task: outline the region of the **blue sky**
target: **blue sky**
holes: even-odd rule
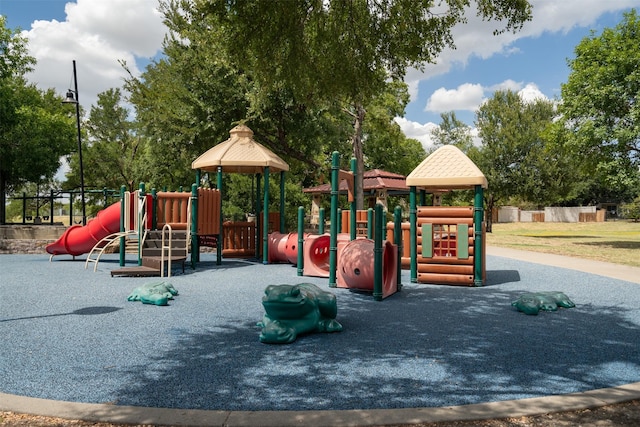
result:
[[[623,12],[640,7],[640,0],[531,0],[535,16],[518,34],[506,33],[496,37],[491,34],[498,24],[483,22],[471,15],[467,24],[458,26],[454,32],[457,49],[444,51],[436,64],[426,64],[424,71],[410,70],[406,78],[412,97],[404,117],[396,119],[406,135],[419,139],[427,147],[430,143],[431,130],[440,122],[440,113],[454,110],[458,117],[473,127],[474,112],[483,100],[489,98],[494,90],[508,88],[520,92],[524,98],[542,97],[553,100],[559,96],[561,84],[566,81],[569,74],[567,59],[572,58],[575,46],[593,30],[598,34],[606,27],[615,27],[622,19]],[[10,28],[21,27],[30,41],[30,52],[38,61],[38,67],[28,78],[43,88],[54,87],[62,96],[71,85],[72,59],[77,61],[80,102],[87,111],[95,101],[98,93],[110,88],[121,86],[125,73],[118,61],[125,60],[134,74],[140,73],[151,58],[160,53],[164,30],[155,0],[0,0],[0,13],[6,17]]]

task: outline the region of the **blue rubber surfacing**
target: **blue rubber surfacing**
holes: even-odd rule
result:
[[[0,392],[56,400],[172,408],[223,410],[305,410],[428,407],[477,403],[572,393],[640,381],[640,285],[581,272],[497,257],[487,256],[488,285],[480,288],[410,284],[407,270],[403,272],[403,291],[379,303],[369,295],[331,288],[338,301],[338,321],[345,327],[342,333],[304,335],[291,345],[260,344],[257,323],[264,313],[260,300],[268,284],[310,282],[328,290],[328,279],[296,276],[296,268],[288,264],[266,265],[230,260],[216,267],[214,255],[203,254],[200,268],[169,278],[179,293],[165,308],[126,300],[133,288],[158,278],[111,278],[108,271],[118,267],[116,256],[99,263],[99,272],[84,269],[84,263],[59,257],[50,264],[46,255],[0,255],[0,379]],[[563,291],[577,304],[575,308],[529,316],[516,311],[510,304],[524,292]]]

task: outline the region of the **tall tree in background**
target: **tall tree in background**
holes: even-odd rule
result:
[[[5,27],[5,18],[0,15],[0,224],[6,223],[5,207],[7,194],[18,186],[27,182],[39,182],[52,179],[60,164],[60,157],[72,151],[74,147],[74,131],[73,120],[68,117],[61,103],[62,98],[56,96],[53,90],[42,91],[27,83],[24,76],[35,63],[35,59],[27,55],[27,40],[20,36],[19,31],[11,31]]]
[[[373,99],[367,107],[367,119],[363,126],[363,139],[367,148],[364,160],[366,169],[381,169],[398,174],[407,175],[426,157],[426,152],[418,140],[407,138],[394,119],[403,115],[410,98],[407,86],[404,82],[392,81],[385,84],[385,90]]]
[[[473,147],[473,140],[471,134],[471,128],[463,122],[458,119],[454,111],[446,112],[441,114],[442,121],[438,127],[433,129],[431,133],[436,148],[446,145],[454,145],[466,154],[468,155]]]
[[[640,20],[635,10],[624,14],[624,20],[614,29],[606,28],[600,36],[592,35],[583,39],[575,49],[576,57],[568,62],[571,70],[567,83],[562,86],[562,98],[561,111],[574,136],[568,141],[591,161],[590,166],[604,158],[608,160],[613,158],[628,157],[636,164],[640,164],[640,66]]]
[[[136,123],[130,120],[128,110],[122,106],[122,97],[120,89],[110,89],[98,95],[97,105],[91,107],[90,113],[86,123],[88,147],[83,151],[85,168],[92,171],[87,177],[87,186],[98,188],[119,189],[121,185],[126,185],[129,191],[135,191],[142,178],[141,170],[147,141],[136,133]]]
[[[551,101],[540,99],[526,103],[515,91],[496,91],[493,96],[479,108],[476,114],[476,123],[482,143],[478,165],[486,176],[489,184],[488,196],[488,212],[499,201],[508,201],[511,197],[540,206],[557,197],[557,193],[551,190],[560,182],[573,182],[561,173],[571,173],[573,168],[564,169],[555,167],[560,164],[565,164],[567,160],[561,151],[553,150],[545,138],[555,115],[554,107]]]
[[[632,199],[638,192],[638,169],[640,165],[640,66],[640,20],[635,10],[624,14],[624,20],[613,29],[607,27],[599,37],[593,33],[581,41],[575,49],[575,58],[569,61],[571,71],[567,83],[562,86],[562,103],[560,107],[565,126],[569,130],[566,141],[570,150],[580,153],[582,160],[581,165],[586,175],[593,178],[594,191],[590,198],[591,202],[613,201],[618,202]]]
[[[205,27],[234,68],[247,70],[263,92],[257,95],[268,96],[276,88],[286,88],[298,102],[305,105],[322,100],[341,103],[353,127],[351,140],[359,178],[364,171],[363,126],[367,106],[389,79],[402,80],[409,67],[423,68],[425,64],[433,62],[446,46],[455,46],[451,30],[457,24],[465,21],[465,15],[471,8],[471,1],[446,0],[442,2],[420,1],[315,0],[304,2],[289,2],[286,7],[275,1],[254,1],[232,2],[224,0],[197,1],[193,0],[169,0],[163,3],[163,10],[168,20],[182,23],[179,35],[189,41],[195,35],[188,30],[194,26]],[[484,19],[506,20],[503,30],[519,30],[531,17],[531,6],[526,0],[477,0],[472,3],[478,15]],[[356,183],[356,202],[359,209],[363,207],[362,180]]]

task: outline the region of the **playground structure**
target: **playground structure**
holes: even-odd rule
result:
[[[288,164],[278,156],[267,148],[253,139],[253,131],[245,125],[239,125],[230,130],[230,138],[216,145],[201,155],[192,162],[192,169],[196,170],[196,181],[200,183],[200,176],[201,172],[217,173],[217,188],[222,188],[222,173],[231,173],[255,174],[257,180],[255,212],[258,218],[263,217],[255,223],[241,226],[246,228],[246,235],[237,241],[244,242],[242,249],[248,256],[251,246],[251,242],[255,239],[256,243],[254,257],[259,255],[260,246],[262,246],[262,256],[264,265],[269,263],[269,256],[268,231],[276,228],[273,222],[274,217],[269,212],[269,181],[272,172],[280,172],[280,202],[279,229],[282,233],[284,229],[284,210],[285,205],[284,182],[284,173],[289,170]],[[260,193],[262,177],[264,181],[263,203],[262,208],[258,202],[261,198]],[[236,241],[227,239],[225,241]]]
[[[488,187],[486,178],[473,162],[455,146],[445,144],[429,156],[408,175],[406,182],[410,189],[410,206],[409,237],[411,281],[420,283],[477,286],[482,286],[486,280],[484,211],[483,206],[483,190]],[[422,202],[426,191],[430,191],[436,194],[451,190],[474,189],[474,205],[470,207],[418,207],[416,197],[419,188]]]
[[[302,254],[297,260],[300,274],[330,278],[330,286],[357,288],[373,281],[364,272],[369,272],[362,267],[373,251],[375,256],[380,256],[376,251],[382,252],[381,270],[373,282],[387,284],[391,274],[388,266],[396,264],[398,273],[403,267],[411,270],[411,281],[415,283],[478,286],[482,286],[486,282],[485,237],[483,198],[483,189],[487,187],[486,178],[467,156],[454,146],[443,146],[425,159],[407,178],[410,200],[409,222],[400,222],[401,212],[395,214],[395,220],[385,224],[386,241],[380,250],[358,240],[371,240],[373,233],[377,233],[379,225],[374,225],[373,217],[383,219],[382,211],[373,215],[373,210],[356,211],[352,203],[350,211],[334,212],[334,199],[338,193],[338,188],[332,189],[332,230],[329,234],[307,235],[298,244]],[[472,188],[474,192],[474,206],[424,206],[427,191],[433,193],[436,202],[442,192]],[[336,177],[332,177],[332,184],[340,179],[342,187],[349,190],[349,201],[353,202],[348,182],[354,176],[341,170]],[[292,247],[290,242],[295,242],[297,235],[288,235],[285,242],[274,245],[272,250],[279,252]],[[320,209],[318,213],[319,231],[324,229],[324,212]],[[273,260],[293,262],[293,252],[280,259],[275,255]],[[418,207],[416,197],[419,187],[421,203]],[[331,260],[333,247],[337,261]],[[333,269],[333,261],[338,263],[337,271]]]
[[[102,210],[84,226],[74,225],[68,228],[57,241],[48,245],[46,249],[51,255],[50,259],[57,255],[66,254],[76,256],[88,253],[84,268],[93,262],[95,271],[101,256],[110,245],[120,244],[120,266],[124,267],[125,253],[128,241],[137,246],[138,267],[128,267],[112,271],[112,275],[164,275],[165,268],[170,276],[172,260],[184,263],[190,251],[192,266],[197,262],[200,246],[216,246],[220,239],[220,214],[221,198],[218,190],[198,188],[193,184],[191,192],[170,192],[166,191],[146,193],[143,183],[138,191],[128,192],[122,187],[120,201]]]
[[[382,204],[376,204],[375,213],[372,217],[373,210],[365,215],[356,211],[353,194],[353,187],[355,172],[355,160],[351,162],[352,172],[340,171],[339,166],[339,153],[334,152],[332,159],[332,171],[331,230],[329,234],[324,233],[324,211],[320,211],[320,234],[315,235],[304,232],[304,207],[298,209],[298,233],[273,233],[269,235],[269,243],[270,262],[287,262],[297,265],[299,276],[329,277],[329,286],[371,292],[375,300],[381,300],[393,294],[401,289],[400,270],[397,244],[388,241],[383,243],[383,228],[387,226]],[[348,188],[348,197],[351,208],[347,215],[338,214],[338,187],[344,179]],[[369,239],[361,233],[358,237],[356,214],[363,224],[363,217],[369,221],[369,238],[373,227],[374,239]],[[351,225],[348,233],[338,233],[338,224],[344,221]],[[396,216],[399,227],[402,212],[397,208]],[[399,233],[395,238],[400,238]]]
[[[258,256],[261,245],[264,265],[273,262],[289,262],[298,265],[298,274],[329,278],[329,286],[373,291],[374,299],[380,300],[401,289],[400,271],[403,266],[411,269],[411,281],[420,283],[482,286],[486,278],[484,255],[483,190],[487,185],[486,179],[476,166],[455,146],[443,146],[425,159],[406,179],[410,198],[409,224],[401,223],[402,211],[397,206],[393,223],[387,224],[382,203],[376,204],[375,210],[356,211],[353,194],[355,174],[355,159],[351,163],[352,172],[340,171],[339,154],[334,152],[332,160],[330,233],[325,234],[323,228],[318,235],[305,234],[303,227],[304,210],[300,208],[298,214],[298,233],[284,234],[284,172],[289,167],[282,160],[252,139],[253,132],[245,126],[238,126],[230,131],[231,137],[200,156],[192,163],[199,183],[201,171],[217,171],[220,189],[222,172],[257,173],[260,196],[260,177],[264,174],[264,209],[260,218],[260,204],[255,203],[259,221],[229,224],[226,231],[222,221],[220,190],[200,189],[194,184],[191,192],[162,192],[146,194],[142,184],[139,192],[132,194],[122,192],[121,201],[100,212],[86,227],[71,226],[56,242],[46,247],[51,256],[67,253],[73,256],[89,252],[86,264],[98,261],[105,248],[116,241],[120,241],[121,267],[124,263],[125,240],[136,238],[138,243],[138,265],[142,268],[147,257],[163,275],[166,261],[169,275],[172,261],[185,261],[190,251],[193,268],[198,261],[200,245],[216,247],[218,265],[226,250],[229,256]],[[474,207],[459,207],[423,206],[426,192],[437,194],[450,190],[475,188]],[[268,191],[270,169],[281,172],[281,209],[279,214],[268,213],[269,198]],[[338,209],[339,185],[346,184],[350,210],[340,213]],[[151,230],[161,230],[153,245],[149,245],[147,238]],[[183,243],[172,255],[172,237]],[[151,246],[157,250],[153,255],[144,255],[144,249]],[[422,205],[417,207],[416,196],[419,187]],[[280,226],[280,232],[274,232],[276,221]],[[230,241],[234,247],[226,247]]]

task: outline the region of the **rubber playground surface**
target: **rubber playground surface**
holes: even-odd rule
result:
[[[297,268],[288,264],[265,265],[241,260],[224,260],[222,266],[215,266],[215,254],[202,254],[197,270],[175,271],[171,279],[110,277],[109,271],[118,267],[117,255],[106,256],[95,272],[67,256],[56,257],[50,264],[48,255],[0,255],[0,367],[0,393],[64,401],[147,407],[236,411],[276,411],[415,408],[460,405],[567,394],[640,382],[640,288],[639,284],[579,271],[496,256],[487,255],[487,285],[481,288],[410,284],[408,271],[403,271],[403,290],[379,303],[371,295],[327,287],[329,279],[297,276]],[[303,335],[290,345],[260,344],[257,323],[264,313],[260,300],[267,284],[311,282],[336,294],[342,333]],[[532,316],[517,312],[510,304],[525,292],[562,291],[574,301],[577,307]],[[128,295],[136,286],[160,280],[170,281],[180,294],[167,306],[161,307],[126,301]]]

